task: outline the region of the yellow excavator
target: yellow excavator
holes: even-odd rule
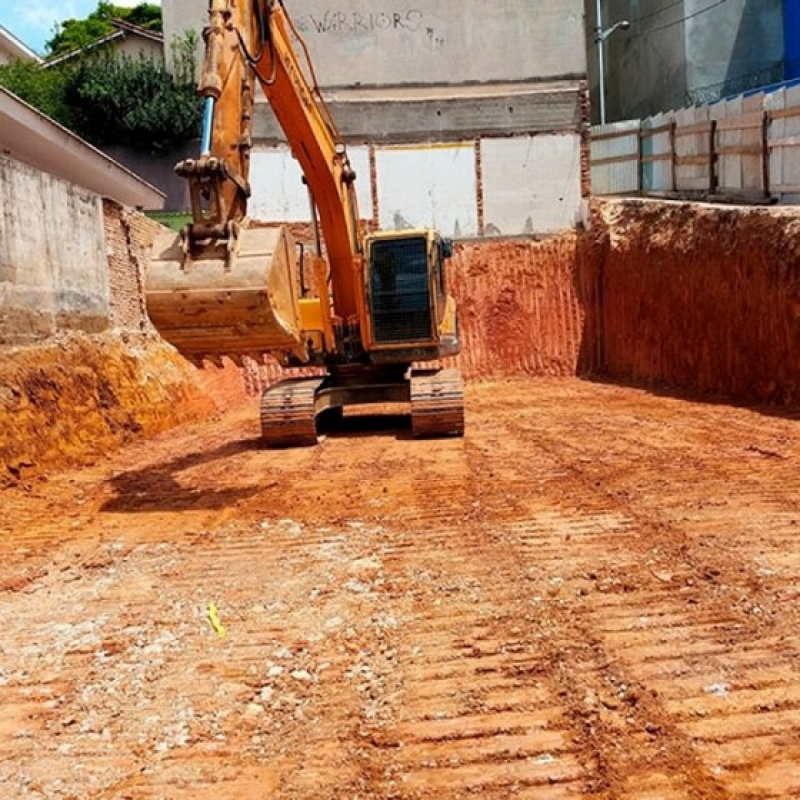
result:
[[[322,97],[307,50],[281,0],[210,0],[203,71],[198,90],[205,99],[200,156],[180,161],[175,172],[188,179],[193,219],[177,236],[167,230],[157,239],[146,273],[146,301],[149,317],[162,336],[193,362],[220,362],[224,355],[239,363],[245,355],[261,362],[269,354],[287,368],[319,367],[322,375],[287,378],[268,388],[261,397],[262,439],[270,446],[315,445],[318,420],[323,411],[335,417],[348,404],[409,403],[413,436],[461,436],[464,430],[463,385],[458,370],[416,367],[459,352],[455,302],[445,289],[445,263],[452,253],[452,243],[434,231],[421,229],[365,233],[359,215],[354,182],[356,177],[343,142]],[[303,173],[311,202],[315,253],[296,244],[287,226],[253,227],[248,218],[249,172],[256,80],[261,87]]]

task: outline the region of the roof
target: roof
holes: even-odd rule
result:
[[[8,52],[12,58],[30,59],[39,62],[43,59],[7,29],[0,24],[0,47]]]
[[[96,49],[105,45],[124,40],[130,36],[136,36],[156,43],[163,47],[163,34],[157,31],[153,31],[116,18],[109,20],[116,30],[93,41],[81,48],[77,48],[65,53],[50,58],[45,61],[45,66],[50,67],[73,59],[85,53]]]
[[[165,194],[104,153],[28,104],[4,88],[0,86],[0,154],[6,155],[107,198],[113,199],[126,206],[147,209],[163,209]]]

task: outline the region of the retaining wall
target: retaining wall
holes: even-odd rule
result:
[[[29,342],[51,335],[61,329],[97,332],[108,326],[110,296],[104,240],[102,206],[99,197],[59,179],[15,161],[0,156],[0,319],[0,344]]]

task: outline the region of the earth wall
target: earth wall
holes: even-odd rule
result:
[[[591,230],[582,240],[580,279],[587,316],[584,348],[593,354],[594,371],[621,381],[648,384],[739,403],[766,403],[790,406],[800,403],[800,210],[789,208],[723,207],[711,205],[628,199],[594,202]]]
[[[239,372],[230,368],[198,371],[155,335],[101,334],[64,333],[43,343],[0,351],[0,485],[52,468],[91,462],[135,437],[151,436],[176,425],[206,418],[226,406],[231,397],[241,395]]]
[[[449,270],[451,289],[458,302],[463,351],[456,361],[468,381],[522,376],[587,376],[736,402],[796,407],[800,399],[800,212],[788,209],[725,208],[640,200],[594,201],[590,230],[537,240],[527,238],[458,244]],[[61,334],[43,343],[0,350],[0,478],[12,479],[29,472],[92,459],[135,436],[146,436],[251,399],[283,374],[276,364],[193,368],[152,332],[132,333],[118,329],[100,334]],[[138,236],[152,236],[149,226],[131,221],[125,227],[126,249],[139,260]],[[138,324],[141,304],[128,298],[128,325]]]

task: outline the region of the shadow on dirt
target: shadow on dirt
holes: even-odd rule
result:
[[[600,374],[580,374],[579,379],[600,385],[640,390],[657,397],[669,398],[707,405],[744,409],[763,416],[796,421],[800,420],[800,406],[792,404],[788,405],[775,404],[773,405],[755,400],[740,399],[679,387],[673,387],[651,381],[619,378]]]
[[[197,510],[216,510],[231,506],[244,499],[264,490],[264,485],[257,482],[250,486],[229,487],[216,490],[206,488],[211,474],[224,474],[226,468],[225,464],[216,463],[247,452],[261,449],[260,439],[247,439],[227,443],[211,451],[198,451],[138,470],[133,470],[115,475],[110,482],[117,494],[104,503],[101,510],[118,513]],[[208,467],[208,472],[203,472],[203,486],[193,486],[189,481],[181,482],[178,477],[180,473],[199,467]]]
[[[102,505],[101,511],[116,513],[129,513],[165,511],[212,511],[229,507],[278,485],[276,480],[264,482],[263,476],[254,475],[252,485],[213,489],[208,486],[223,481],[231,468],[227,461],[242,454],[259,451],[274,453],[276,458],[281,459],[281,449],[266,451],[259,437],[229,442],[213,450],[203,450],[190,453],[145,468],[119,473],[109,480],[116,494]],[[334,415],[322,415],[318,423],[318,431],[321,437],[341,440],[377,437],[388,434],[399,440],[412,440],[409,414],[366,414],[338,417]],[[193,469],[196,475],[185,475]]]
[[[318,433],[332,439],[365,438],[389,433],[394,435],[397,440],[412,440],[410,413],[363,413],[339,417],[332,415],[321,415],[318,421]]]

